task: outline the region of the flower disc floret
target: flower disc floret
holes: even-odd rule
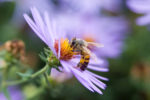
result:
[[[68,39],[67,38],[65,39],[62,38],[60,41],[60,58],[61,60],[65,60],[66,61],[71,59],[74,58],[75,53],[73,52],[73,48],[71,47]],[[58,56],[59,48],[59,44],[58,40],[55,40],[54,47],[56,51],[56,52]]]

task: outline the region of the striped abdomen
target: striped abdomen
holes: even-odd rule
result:
[[[83,71],[87,68],[88,64],[89,64],[90,56],[88,53],[81,53],[81,57],[80,61],[77,66],[78,67]]]

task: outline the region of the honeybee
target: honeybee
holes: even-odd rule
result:
[[[90,58],[92,58],[96,60],[96,55],[92,53],[90,49],[88,49],[94,46],[97,47],[104,47],[102,46],[104,45],[93,42],[88,42],[84,40],[77,38],[73,38],[70,43],[70,45],[73,49],[73,53],[74,52],[81,55],[81,57],[80,61],[77,66],[78,67],[83,71],[87,68],[88,64],[89,64]]]

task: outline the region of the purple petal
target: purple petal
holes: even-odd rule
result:
[[[93,64],[98,65],[102,64],[104,61],[102,59],[98,58],[96,60],[94,59],[90,59],[89,64]]]
[[[24,17],[27,22],[32,29],[38,36],[38,38],[39,36],[41,40],[42,38],[42,42],[43,40],[46,44],[46,40],[45,39],[39,31],[38,28],[32,20],[27,14],[24,14]]]
[[[60,61],[63,67],[66,72],[71,72],[70,67],[69,69],[70,64],[67,63],[69,62],[63,61],[62,60]],[[72,67],[72,66],[71,65],[71,67]]]
[[[53,30],[52,23],[51,23],[47,12],[46,13],[45,11],[44,16],[45,21],[47,28],[48,33],[47,31],[48,44],[47,44],[51,49],[55,55],[57,55],[55,49],[54,50],[54,45],[55,39],[54,41],[55,33],[54,35]]]
[[[148,0],[128,0],[127,3],[127,4],[131,10],[132,10],[137,13],[140,13],[141,14],[150,12],[150,5],[149,7],[150,1]]]
[[[136,20],[137,24],[142,26],[145,25],[149,24],[150,22],[150,14],[147,14],[147,15],[140,17]]]
[[[103,77],[98,75],[86,70],[86,73],[90,74],[95,77],[102,80],[108,81],[108,78]]]
[[[52,21],[51,23],[47,12],[45,12],[44,15],[45,23],[48,29],[49,36],[51,37],[51,41],[54,43],[55,40],[54,39],[55,35],[54,37],[55,34],[53,32]],[[49,39],[50,39],[50,38],[49,37]]]
[[[77,79],[78,79],[81,84],[91,91],[94,92],[94,91],[85,80],[79,77],[78,75],[74,74]]]
[[[99,88],[98,88],[90,81],[89,83],[94,90],[100,94],[103,94]]]
[[[73,68],[72,69],[72,73],[73,71],[74,75],[78,75],[79,76],[87,82],[87,85],[88,83],[90,87],[94,89],[94,90],[100,94],[104,94],[98,89],[100,88],[98,88],[92,83],[87,75],[83,72],[81,72]]]
[[[97,79],[91,75],[87,73],[87,75],[91,81],[91,82],[95,84],[99,87],[103,89],[104,89],[106,88],[106,84],[105,84]]]
[[[108,72],[110,70],[107,68],[102,67],[98,67],[94,66],[96,67],[89,65],[88,64],[88,69],[89,69],[102,72]]]
[[[78,66],[76,65],[80,62],[80,58],[74,58],[69,61],[69,62],[73,64],[75,65],[73,66]]]
[[[31,12],[34,20],[42,35],[46,40],[44,25],[45,27],[44,22],[41,17],[37,9],[33,7],[32,9],[31,7]]]

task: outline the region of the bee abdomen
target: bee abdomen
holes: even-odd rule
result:
[[[82,56],[79,63],[78,62],[78,66],[83,72],[87,67],[89,63],[90,57],[90,55],[89,54],[85,54],[87,55],[82,55]]]

